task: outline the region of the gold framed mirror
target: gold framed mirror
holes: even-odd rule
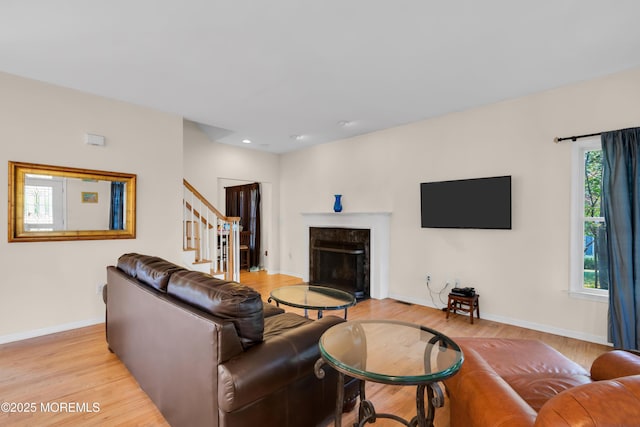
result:
[[[9,211],[8,242],[80,240],[131,239],[136,237],[136,175],[132,174],[9,161],[9,182],[8,207]]]

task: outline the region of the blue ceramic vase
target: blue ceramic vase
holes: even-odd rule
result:
[[[334,212],[341,212],[342,210],[342,206],[341,199],[342,195],[336,193],[335,198],[334,207],[333,205]]]

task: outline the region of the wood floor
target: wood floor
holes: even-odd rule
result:
[[[110,426],[115,425],[138,426],[167,426],[166,421],[119,360],[108,351],[104,336],[104,324],[8,344],[0,345],[0,425],[23,426]],[[453,315],[446,321],[444,313],[434,309],[386,299],[364,301],[349,309],[349,319],[393,319],[421,324],[440,331],[451,337],[471,336],[528,338],[544,341],[573,360],[588,368],[595,357],[610,349],[605,346],[479,319],[471,326],[467,316]],[[415,388],[367,384],[367,397],[374,402],[378,411],[394,413],[409,419],[415,414]],[[266,301],[271,288],[299,283],[299,279],[282,275],[268,275],[263,272],[241,274],[241,282],[258,289]],[[443,427],[449,426],[447,405],[436,413],[436,426]],[[343,415],[343,426],[352,425],[357,410]],[[379,419],[375,426],[398,426],[394,421]],[[9,409],[17,412],[7,412],[5,402],[10,403]]]

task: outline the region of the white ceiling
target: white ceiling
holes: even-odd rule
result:
[[[19,75],[180,115],[199,124],[218,142],[280,153],[516,97],[640,66],[640,1],[636,0],[438,0],[0,0],[0,70]],[[254,141],[249,146],[241,143],[244,138]]]

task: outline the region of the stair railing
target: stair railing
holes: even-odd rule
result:
[[[239,281],[240,269],[239,236],[239,217],[227,217],[220,212],[187,181],[183,179],[183,250],[194,250],[196,254],[196,263],[211,263],[211,274],[216,275],[224,274],[224,279],[232,281]]]

